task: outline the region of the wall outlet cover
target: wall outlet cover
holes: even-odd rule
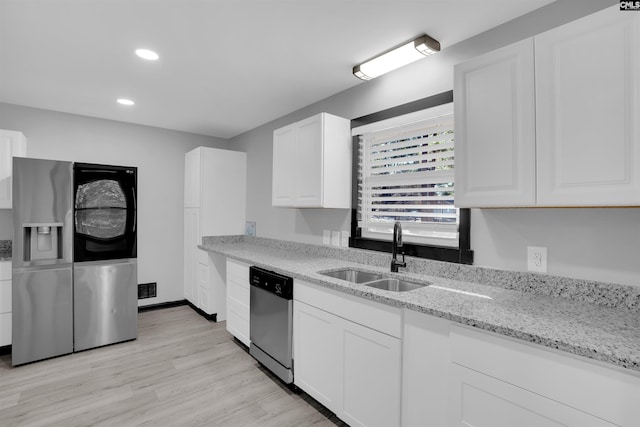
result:
[[[348,247],[349,245],[349,232],[347,231],[342,231],[340,232],[340,236],[341,242],[340,240],[340,245],[344,247]]]
[[[340,246],[340,231],[331,231],[331,245],[336,246]]]
[[[331,231],[329,230],[323,230],[323,244],[327,245],[331,244]]]
[[[248,221],[246,221],[245,224],[245,235],[252,236],[256,236],[256,222]]]
[[[527,247],[527,265],[528,271],[544,273],[547,273],[547,247]]]

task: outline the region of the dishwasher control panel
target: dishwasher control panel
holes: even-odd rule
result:
[[[253,266],[250,269],[250,285],[263,289],[280,297],[286,299],[293,299],[293,279],[290,277],[284,276],[274,272]]]

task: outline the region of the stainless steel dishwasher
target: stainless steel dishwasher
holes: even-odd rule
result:
[[[250,271],[250,347],[249,352],[253,357],[287,384],[291,384],[293,380],[292,345],[292,319],[293,279],[267,270],[251,266]]]

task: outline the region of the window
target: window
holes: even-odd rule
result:
[[[356,163],[354,181],[354,217],[352,221],[352,246],[370,249],[385,250],[390,247],[394,222],[401,221],[406,254],[442,260],[466,263],[472,263],[472,254],[469,248],[469,211],[454,207],[454,125],[452,94],[448,93],[413,103],[417,110],[399,114],[378,114],[376,118],[357,118],[353,130]]]

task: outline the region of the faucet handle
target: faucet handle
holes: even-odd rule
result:
[[[405,256],[404,251],[400,254],[402,255],[402,260],[401,262],[397,262],[397,265],[400,267],[406,267],[407,265],[405,260]]]

